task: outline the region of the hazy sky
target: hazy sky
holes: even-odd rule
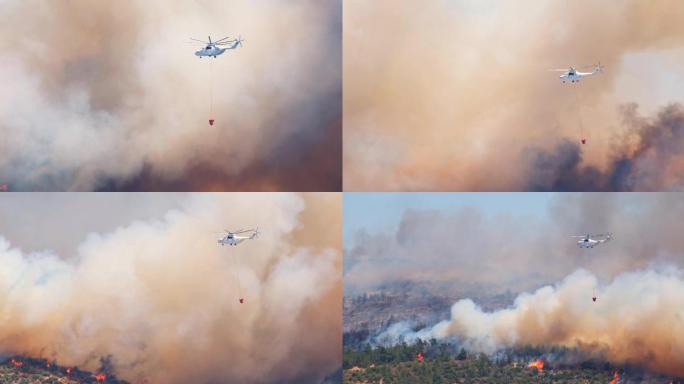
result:
[[[406,280],[428,285],[448,282],[448,286],[461,288],[479,284],[492,293],[508,290],[516,292],[558,280],[579,268],[588,269],[602,279],[610,279],[623,272],[658,264],[684,266],[684,243],[678,234],[681,230],[678,215],[684,214],[684,197],[678,194],[618,193],[503,193],[481,194],[443,193],[355,194],[345,194],[345,239],[345,292],[351,293]],[[614,232],[615,240],[604,246],[588,251],[580,250],[571,235]]]
[[[78,245],[91,233],[105,233],[138,220],[161,219],[168,210],[180,208],[189,195],[181,193],[8,193],[0,196],[0,234],[14,245],[27,252],[50,250],[66,257],[75,255]]]
[[[115,190],[189,191],[260,190],[310,191],[339,190],[341,183],[341,1],[213,0],[94,2],[86,0],[46,3],[35,0],[5,0],[0,8],[0,32],[4,37],[0,42],[0,134],[0,183],[8,183],[11,190],[68,191]],[[190,37],[206,40],[210,34],[214,39],[243,36],[245,47],[225,53],[217,59],[195,57],[196,46],[188,44]],[[211,114],[216,122],[212,127],[208,123]]]
[[[550,201],[555,194],[551,193],[430,193],[423,192],[406,193],[344,193],[344,235],[345,247],[352,246],[357,232],[362,230],[368,233],[395,232],[407,210],[438,210],[445,214],[452,214],[468,207],[475,208],[489,215],[504,213],[523,215],[543,216]]]
[[[374,1],[352,0],[344,3],[344,140],[345,190],[493,191],[528,190],[681,190],[684,186],[684,30],[684,3],[677,0],[531,0],[523,6],[504,0],[470,1]],[[584,80],[579,86],[560,83],[558,74],[547,69],[597,64],[605,64],[604,74]]]

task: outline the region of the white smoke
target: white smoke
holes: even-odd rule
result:
[[[407,341],[456,338],[469,350],[491,354],[503,348],[526,346],[561,346],[590,351],[601,350],[609,361],[617,364],[632,363],[668,374],[684,376],[684,277],[680,269],[671,267],[625,272],[603,286],[593,274],[583,270],[576,271],[555,285],[542,287],[531,293],[520,294],[511,307],[491,312],[484,311],[470,299],[460,300],[452,306],[450,319],[416,332],[404,326],[391,327],[377,339],[386,341]],[[595,303],[591,298],[595,291],[598,298]]]
[[[326,227],[311,227],[311,218],[321,215],[330,220],[339,217],[339,197],[289,194],[191,194],[181,208],[168,211],[162,218],[131,222],[107,233],[91,233],[79,246],[76,255],[58,255],[51,251],[25,253],[0,237],[0,350],[4,353],[56,359],[58,363],[94,370],[99,367],[99,358],[111,355],[117,375],[128,380],[148,379],[153,382],[176,383],[242,382],[247,383],[319,382],[339,366],[341,350],[341,277],[341,259],[337,241],[320,244],[318,238],[335,238],[328,233],[340,227],[333,223]],[[259,238],[229,249],[217,247],[215,231],[237,226],[260,226],[263,233]],[[240,297],[245,297],[245,305],[238,302]],[[329,320],[336,315],[339,321]]]

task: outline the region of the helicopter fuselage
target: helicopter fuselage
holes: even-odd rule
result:
[[[208,46],[199,50],[195,52],[195,55],[201,58],[202,57],[206,56],[211,57],[216,57],[222,54],[226,51],[226,48],[219,48],[215,46],[211,45],[213,46]]]
[[[561,75],[560,78],[562,82],[570,82],[574,83],[575,82],[579,82],[583,77],[584,76],[574,73],[566,73],[568,74]]]
[[[577,243],[580,248],[592,248],[600,244],[602,242],[600,241],[599,241],[591,239],[581,239],[583,240],[579,240]]]
[[[218,244],[224,246],[226,245],[235,246],[237,245],[246,239],[245,237],[237,236],[226,235],[218,240]]]
[[[214,44],[208,45],[201,49],[195,52],[195,55],[201,58],[206,56],[208,57],[212,57],[216,58],[217,56],[222,55],[225,51],[238,48],[237,47],[241,44],[241,40],[238,39],[231,45],[224,48],[219,48]]]
[[[593,72],[578,72],[575,68],[571,68],[570,70],[559,77],[562,82],[565,83],[567,82],[576,83],[580,82],[585,77],[594,75],[603,71],[599,65]]]

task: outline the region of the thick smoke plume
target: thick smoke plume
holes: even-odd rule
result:
[[[0,9],[0,32],[4,37],[0,43],[0,181],[12,190],[277,190],[300,191],[340,190],[341,179],[341,2],[307,0],[294,3],[278,1],[209,0],[191,1],[136,0],[120,2],[95,2],[84,0],[45,3],[33,0],[4,0]],[[206,39],[210,33],[214,39],[241,34],[246,39],[244,48],[228,52],[216,59],[198,59],[193,52],[198,48],[187,44],[189,37]],[[217,123],[212,127],[208,123],[211,108]]]
[[[109,356],[117,376],[135,382],[145,379],[158,383],[205,383],[228,382],[255,383],[318,383],[338,368],[341,360],[341,315],[340,196],[330,194],[203,194],[188,196],[179,209],[172,209],[155,219],[135,220],[107,232],[89,234],[78,246],[75,254],[63,255],[51,251],[27,252],[12,246],[8,240],[0,237],[0,351],[7,355],[19,354],[56,360],[59,364],[93,370],[99,368],[100,358]],[[215,232],[226,228],[258,226],[263,233],[259,238],[229,249],[217,246]],[[62,230],[44,231],[34,235],[58,238]],[[12,220],[11,216],[3,215],[2,222]],[[23,209],[32,209],[27,200]],[[246,299],[243,305],[238,300],[242,295]]]
[[[349,190],[484,190],[573,189],[640,190],[682,189],[682,167],[681,106],[668,104],[684,102],[682,67],[684,63],[684,3],[678,0],[549,0],[532,0],[525,5],[503,0],[409,1],[373,1],[353,0],[345,2],[344,58],[345,188]],[[595,64],[599,61],[606,66],[604,73],[577,84],[563,84],[547,69]],[[637,103],[648,118],[636,117],[631,103]],[[530,157],[530,147],[541,151],[540,158]],[[651,126],[635,138],[635,127]],[[660,145],[670,133],[676,135],[668,145]],[[580,139],[588,139],[579,154]],[[566,138],[572,143],[555,147]],[[589,180],[565,180],[581,176]],[[558,171],[548,170],[553,161]]]
[[[637,364],[666,374],[684,376],[684,319],[681,314],[684,303],[684,277],[680,269],[666,269],[661,271],[643,270],[621,274],[605,286],[599,284],[596,277],[587,271],[579,270],[573,273],[554,286],[545,286],[533,292],[519,295],[512,307],[494,312],[485,312],[469,299],[458,301],[451,309],[451,319],[407,337],[438,338],[459,338],[469,350],[492,353],[503,348],[522,346],[543,346],[554,345],[575,348],[599,355],[616,364]],[[599,298],[596,303],[589,300],[586,293],[596,288]]]

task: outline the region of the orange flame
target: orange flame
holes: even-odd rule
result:
[[[106,377],[107,376],[103,373],[100,373],[95,376],[96,381],[100,382],[105,381]]]
[[[617,371],[614,372],[613,380],[611,380],[609,384],[617,384],[619,379],[619,375]]]
[[[22,361],[12,358],[10,361],[13,366],[17,367],[21,367],[25,364]]]
[[[536,368],[538,371],[542,371],[544,367],[544,363],[540,358],[539,360],[532,362],[529,363],[527,367],[530,368]]]

